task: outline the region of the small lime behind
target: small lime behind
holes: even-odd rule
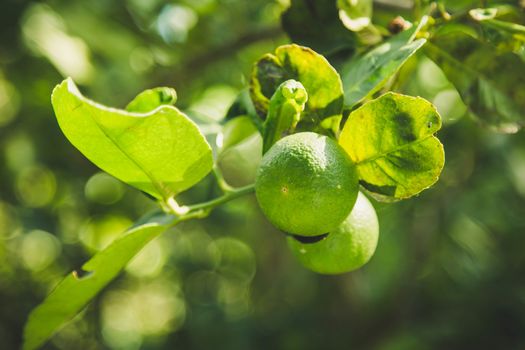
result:
[[[315,272],[323,274],[339,274],[355,270],[361,267],[368,262],[374,253],[377,245],[379,232],[379,226],[376,213],[372,205],[362,193],[359,193],[356,203],[349,216],[334,230],[330,232],[319,240],[305,239],[301,237],[291,236],[287,237],[288,245],[297,259],[307,268]]]

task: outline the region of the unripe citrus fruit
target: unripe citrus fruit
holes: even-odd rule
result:
[[[331,138],[311,132],[302,132],[285,137],[272,146],[264,156],[256,176],[255,185],[256,197],[262,210],[271,223],[285,232],[304,236],[313,236],[323,234],[337,227],[349,214],[356,200],[358,189],[358,179],[356,167],[343,149]]]
[[[313,271],[324,274],[337,274],[351,271],[359,268],[369,261],[375,251],[377,245],[379,230],[379,226],[377,216],[373,207],[366,197],[361,193],[359,193],[357,200],[349,216],[334,230],[330,232],[319,240],[315,240],[311,237],[304,238],[297,236],[290,236],[287,238],[288,244],[293,253],[296,257],[304,266]]]

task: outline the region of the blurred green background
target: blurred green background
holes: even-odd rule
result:
[[[301,267],[287,250],[284,237],[264,220],[253,197],[240,199],[220,208],[205,220],[184,223],[149,244],[118,279],[46,345],[47,349],[366,349],[525,349],[525,140],[522,133],[502,136],[482,128],[469,117],[458,95],[436,65],[419,53],[407,63],[408,83],[396,87],[397,91],[424,96],[436,104],[446,123],[439,136],[446,148],[447,165],[438,184],[414,199],[388,205],[375,203],[381,226],[379,246],[370,263],[357,272],[333,277],[316,275]],[[50,103],[51,89],[65,77],[72,76],[87,96],[111,106],[122,107],[141,90],[160,85],[175,86],[179,96],[178,106],[190,114],[210,138],[220,130],[220,120],[247,80],[253,61],[288,40],[280,28],[279,16],[288,3],[283,0],[161,0],[91,1],[71,0],[27,1],[1,0],[0,13],[0,349],[18,349],[27,315],[66,273],[78,267],[156,204],[139,192],[102,173],[68,143],[56,123]],[[208,178],[183,197],[185,203],[193,203],[217,194],[213,179]],[[386,23],[410,6],[410,1],[382,1],[377,16]],[[476,6],[477,1],[448,1],[451,6]]]

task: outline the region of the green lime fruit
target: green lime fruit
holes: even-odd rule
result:
[[[356,167],[347,154],[335,141],[328,137],[311,132],[302,132],[285,137],[273,145],[263,158],[255,178],[255,191],[258,202],[263,212],[270,222],[278,228],[286,232],[303,236],[314,236],[326,233],[336,228],[348,215],[352,209],[356,200],[358,191],[358,177]]]
[[[334,230],[325,235],[318,237],[309,237],[291,236],[287,238],[288,245],[301,264],[312,271],[323,274],[338,274],[352,271],[358,269],[368,262],[374,253],[378,242],[379,228],[377,216],[373,206],[363,194],[359,193],[357,200],[349,216]]]

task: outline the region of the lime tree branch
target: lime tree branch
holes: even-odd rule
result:
[[[107,247],[97,253],[79,269],[68,275],[63,279],[41,304],[32,311],[30,315],[24,331],[23,350],[35,350],[40,347],[58,330],[81,310],[124,269],[131,259],[143,249],[146,244],[170,228],[183,221],[207,216],[213,208],[236,198],[254,191],[254,184],[232,190],[217,198],[190,206],[179,206],[174,199],[163,202],[164,208],[170,215],[157,212],[150,214],[114,241]]]
[[[245,33],[233,40],[222,44],[223,45],[189,56],[173,73],[174,67],[169,67],[169,70],[162,70],[157,73],[155,80],[157,85],[172,85],[173,82],[190,81],[209,65],[233,56],[241,50],[255,43],[267,40],[274,40],[283,36],[284,34],[281,28],[276,26],[263,28],[256,31]]]

